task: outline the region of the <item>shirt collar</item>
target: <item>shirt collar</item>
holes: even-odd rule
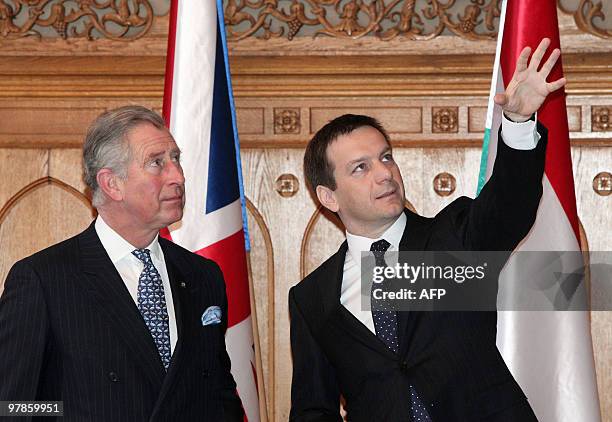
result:
[[[133,256],[132,253],[136,248],[132,245],[107,224],[99,214],[95,223],[95,229],[102,244],[109,256],[113,264],[115,264],[127,256]],[[161,260],[163,256],[157,235],[152,242],[145,248],[150,250],[153,259]]]
[[[394,251],[398,251],[400,242],[406,226],[407,218],[403,211],[396,220],[380,237],[373,239],[366,237],[352,234],[346,231],[346,236],[348,247],[348,251],[355,262],[361,262],[361,251],[369,251],[372,243],[385,238],[391,245],[388,250]]]

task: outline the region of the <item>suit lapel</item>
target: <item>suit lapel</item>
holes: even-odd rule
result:
[[[324,312],[329,315],[328,320],[331,324],[338,326],[341,330],[368,347],[391,358],[396,358],[396,356],[373,332],[354,316],[347,308],[342,305],[340,301],[342,286],[345,259],[348,248],[346,240],[341,246],[338,252],[334,256],[333,271],[330,273],[334,275],[332,288],[322,289],[321,296],[323,298]],[[319,285],[325,285],[329,283],[328,279]]]
[[[115,333],[120,337],[131,352],[134,362],[138,364],[153,385],[160,388],[162,384],[165,372],[157,349],[145,323],[140,314],[124,283],[99,240],[93,222],[78,238],[82,268],[84,274],[83,285],[90,293],[99,307],[98,311],[106,316]]]
[[[399,251],[422,251],[426,249],[430,228],[431,220],[416,214],[405,208],[405,213],[407,218],[406,225],[399,247]],[[418,322],[422,316],[420,312],[398,311],[398,329],[399,351],[399,356],[403,357],[407,354],[409,345],[411,344],[414,330]]]
[[[171,288],[177,328],[178,337],[169,368],[157,401],[156,409],[162,404],[164,399],[177,380],[184,362],[183,356],[185,352],[185,342],[191,338],[196,338],[197,334],[194,331],[198,328],[193,324],[196,319],[190,316],[194,309],[190,309],[188,296],[192,287],[192,280],[189,274],[183,273],[182,268],[189,268],[189,264],[181,265],[180,258],[176,253],[175,255],[165,239],[160,239],[160,245],[163,251]]]

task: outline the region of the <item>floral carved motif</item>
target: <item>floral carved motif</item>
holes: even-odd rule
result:
[[[432,133],[454,133],[458,132],[458,107],[453,107],[442,108],[432,107]]]
[[[447,172],[442,172],[435,176],[433,180],[433,186],[434,190],[439,196],[443,197],[450,196],[455,191],[456,187],[456,178],[451,174]]]
[[[612,107],[600,106],[593,106],[591,115],[592,131],[598,131],[596,132],[605,131],[612,131]]]
[[[315,36],[324,35],[340,38],[360,38],[367,35],[372,35],[384,40],[389,40],[401,35],[414,39],[425,40],[435,38],[446,30],[459,36],[471,40],[492,39],[496,37],[497,31],[496,25],[500,14],[500,0],[471,0],[466,4],[456,5],[456,0],[426,0],[425,6],[417,7],[417,0],[291,0],[289,5],[281,0],[226,0],[224,13],[229,40],[239,40],[254,36],[264,39],[283,37],[292,40],[303,27],[313,27]]]
[[[274,132],[277,134],[299,134],[301,126],[300,117],[300,109],[274,109]]]
[[[612,174],[609,172],[600,172],[594,177],[593,182],[593,188],[596,193],[601,196],[609,196],[612,192]]]
[[[0,0],[0,38],[18,38],[30,36],[42,37],[41,28],[52,28],[57,35],[63,39],[72,38],[84,38],[88,39],[103,38],[128,41],[140,38],[148,32],[153,22],[154,16],[152,4],[147,0]]]

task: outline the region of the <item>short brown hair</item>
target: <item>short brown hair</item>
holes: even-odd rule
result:
[[[378,120],[372,117],[363,115],[345,114],[334,119],[329,122],[318,131],[307,145],[304,157],[304,167],[305,177],[310,189],[315,190],[317,186],[322,185],[334,190],[336,189],[336,183],[333,173],[334,169],[327,156],[327,150],[330,144],[334,142],[338,137],[348,134],[361,127],[368,126],[372,127],[379,131],[390,146],[389,136]]]

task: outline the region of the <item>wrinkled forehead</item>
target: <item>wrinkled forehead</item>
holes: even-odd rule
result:
[[[139,158],[180,150],[169,131],[165,128],[158,128],[149,123],[145,123],[135,127],[128,132],[127,137],[128,146],[132,157]]]

